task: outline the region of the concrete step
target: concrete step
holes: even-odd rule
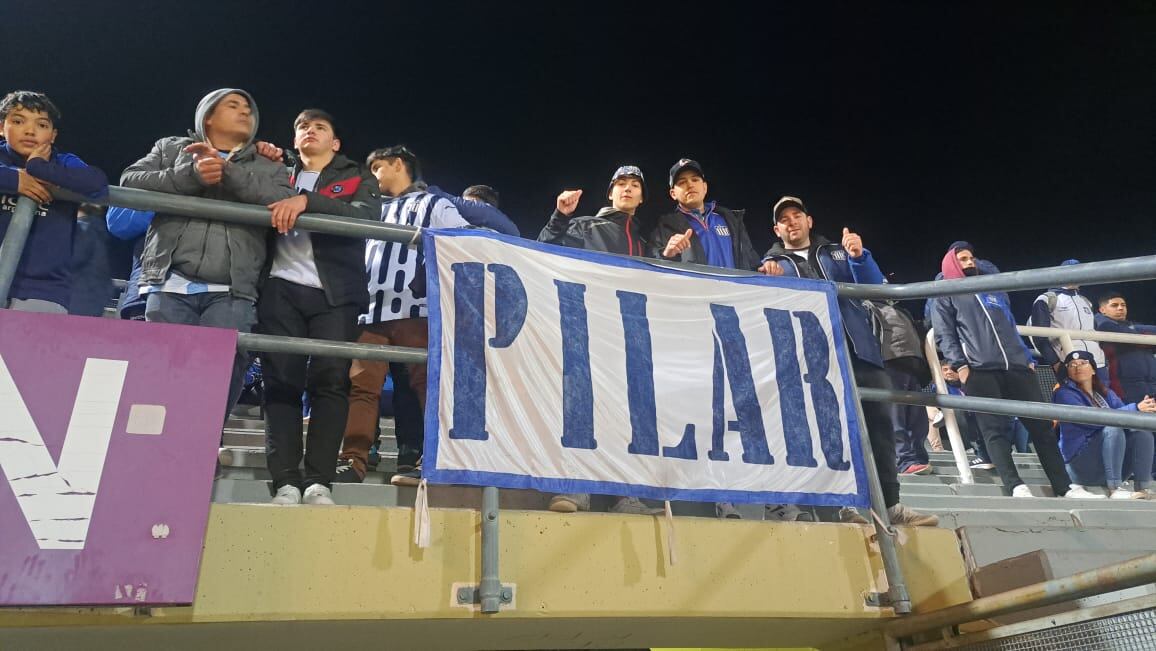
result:
[[[972,567],[979,567],[1038,550],[1046,550],[1052,562],[1055,576],[1066,576],[1081,571],[1152,553],[1153,545],[1147,531],[1139,532],[1131,529],[1107,528],[1081,529],[1074,527],[989,527],[963,526],[958,531],[967,561]]]
[[[922,508],[919,510],[939,516],[941,528],[956,529],[965,526],[998,527],[1055,527],[1076,526],[1070,511],[1054,509],[1036,511],[981,508]],[[913,504],[905,495],[904,504]]]
[[[902,497],[903,503],[914,508],[925,509],[990,509],[1020,511],[1068,510],[1074,508],[1094,510],[1135,511],[1156,512],[1156,502],[1144,500],[1080,500],[1065,498],[1043,497],[1021,498],[959,494],[954,495],[910,494],[904,492]]]

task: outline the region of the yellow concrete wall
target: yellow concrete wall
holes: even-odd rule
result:
[[[474,510],[432,509],[432,546],[423,550],[412,545],[413,509],[338,506],[325,508],[226,504],[212,507],[196,600],[192,607],[153,609],[148,623],[208,623],[264,621],[407,620],[527,620],[676,621],[721,618],[734,621],[774,619],[805,633],[807,622],[827,622],[827,635],[852,634],[872,627],[892,613],[864,605],[864,592],[886,590],[881,561],[868,528],[834,524],[777,523],[678,517],[675,526],[677,564],[671,565],[666,557],[667,523],[659,517],[588,513],[566,515],[535,511],[501,512],[501,581],[517,585],[515,607],[492,617],[452,604],[452,585],[478,582],[480,562],[480,514]],[[937,529],[905,530],[901,540],[901,557],[916,610],[939,608],[970,599],[964,566],[954,532]],[[126,610],[0,611],[0,626],[84,625],[137,622]],[[725,646],[726,640],[686,640],[685,642]]]

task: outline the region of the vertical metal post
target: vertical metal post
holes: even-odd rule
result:
[[[953,455],[962,484],[974,484],[974,478],[966,452],[966,445],[961,435],[955,410],[940,408],[951,445]],[[930,329],[924,342],[924,349],[937,391],[941,395],[948,395],[948,390],[938,360],[938,353],[934,341],[934,330]]]
[[[20,196],[18,200],[2,243],[0,243],[0,308],[7,307],[11,286],[28,237],[33,224],[34,215],[37,208],[36,202],[28,197]]]
[[[872,510],[875,514],[876,535],[879,546],[888,583],[888,592],[890,603],[896,614],[909,614],[911,610],[910,598],[908,593],[892,535],[894,531],[890,522],[877,468],[875,464],[872,447],[860,399],[851,356],[847,346],[843,346],[845,363],[849,372],[854,407],[859,423],[861,445],[868,482]]]
[[[481,564],[481,580],[479,586],[480,609],[482,613],[498,613],[501,600],[501,592],[502,588],[499,575],[499,488],[486,486],[482,490],[482,508],[481,543],[482,547]]]

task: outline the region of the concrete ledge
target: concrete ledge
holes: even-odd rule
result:
[[[390,648],[622,648],[741,645],[817,646],[873,629],[892,616],[891,610],[867,606],[863,594],[886,589],[872,528],[849,525],[726,521],[710,518],[675,518],[676,564],[667,557],[667,526],[664,518],[596,513],[567,515],[527,511],[501,512],[501,580],[517,588],[513,609],[486,616],[452,603],[453,585],[479,581],[480,523],[476,510],[431,510],[432,547],[421,550],[412,545],[412,508],[316,507],[216,504],[212,508],[195,604],[189,607],[154,608],[146,617],[122,609],[10,610],[0,612],[0,642],[77,640],[81,648],[139,648],[161,638],[158,648],[228,648],[226,630],[246,636],[245,648],[301,648],[324,636],[347,643],[362,638],[354,631],[371,631],[380,640],[398,636]],[[971,599],[955,533],[944,529],[903,529],[899,542],[910,594],[918,611],[941,608]],[[422,643],[408,647],[406,630]],[[176,643],[187,636],[198,641],[184,647]],[[213,631],[225,637],[199,637]]]

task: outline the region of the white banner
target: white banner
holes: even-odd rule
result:
[[[670,269],[627,258],[548,245],[477,231],[427,231],[424,237],[428,281],[430,348],[424,475],[431,482],[535,489],[546,492],[627,495],[654,499],[867,506],[868,492],[834,286],[829,283],[791,278],[730,277]]]

